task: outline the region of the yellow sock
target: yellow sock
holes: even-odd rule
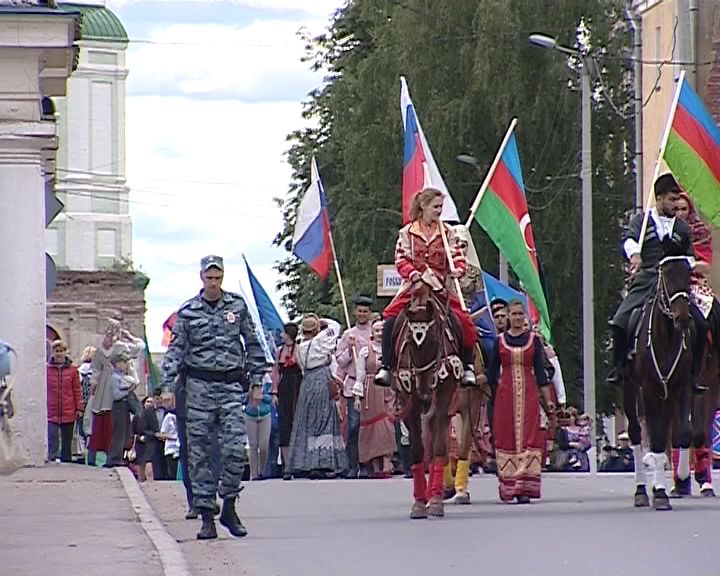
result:
[[[452,473],[452,467],[449,461],[445,466],[443,471],[444,483],[445,488],[452,488],[454,481]]]
[[[468,487],[469,469],[469,460],[458,460],[456,469],[455,488],[457,492],[466,492]]]

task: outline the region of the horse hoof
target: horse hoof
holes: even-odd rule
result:
[[[635,493],[634,498],[634,507],[638,508],[641,507],[649,507],[650,503],[649,502],[649,498],[646,491],[644,486],[638,486]]]
[[[444,517],[444,504],[442,500],[438,500],[432,499],[427,508],[427,512],[430,516],[435,517]]]
[[[458,492],[455,497],[454,502],[455,504],[460,505],[467,505],[471,503],[470,496],[469,492]]]
[[[675,479],[672,488],[671,488],[669,497],[675,499],[681,498],[687,496],[691,496],[692,489],[692,485],[690,477],[684,479]]]
[[[426,504],[422,502],[418,502],[416,501],[413,505],[411,510],[410,519],[424,519],[428,517],[428,509]]]
[[[443,492],[443,500],[449,500],[455,497],[456,495],[456,491],[453,486],[450,488],[445,488]]]
[[[653,490],[653,507],[656,511],[660,511],[673,510],[671,505],[668,497],[664,489]]]

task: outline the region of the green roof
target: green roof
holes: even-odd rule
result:
[[[93,5],[66,3],[61,3],[57,6],[62,10],[77,12],[81,13],[81,36],[80,40],[88,40],[120,42],[128,42],[128,37],[126,31],[118,17],[109,9],[100,5]]]

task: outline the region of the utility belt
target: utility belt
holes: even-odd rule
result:
[[[216,371],[204,370],[192,367],[187,367],[186,372],[187,376],[193,378],[206,381],[215,382],[224,382],[228,383],[237,382],[242,382],[245,378],[245,373],[243,369],[238,369],[227,371]]]

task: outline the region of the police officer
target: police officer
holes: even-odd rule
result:
[[[243,374],[249,373],[251,386],[261,386],[263,377],[269,369],[250,314],[242,296],[221,289],[224,273],[223,259],[218,256],[206,256],[201,261],[200,275],[203,285],[201,292],[183,304],[178,312],[171,341],[163,363],[163,387],[174,392],[177,373],[182,370],[185,380],[185,393],[188,446],[188,459],[194,506],[202,516],[202,527],[196,538],[203,540],[217,538],[213,515],[216,491],[223,500],[220,522],[235,537],[245,536],[247,532],[237,515],[235,505],[247,456],[245,446],[246,437],[241,399]],[[220,447],[220,482],[211,470],[212,435],[218,435]]]
[[[654,183],[655,205],[650,211],[645,237],[640,252],[640,236],[644,216],[642,212],[635,214],[630,221],[627,232],[624,237],[623,250],[630,263],[632,278],[627,294],[610,323],[613,339],[613,365],[607,380],[609,384],[622,385],[627,349],[628,326],[633,310],[642,306],[653,292],[657,282],[657,269],[664,256],[663,242],[668,241],[675,245],[683,255],[694,256],[690,228],[684,220],[675,217],[676,204],[679,198],[680,188],[672,174],[668,173],[660,176]],[[699,383],[698,378],[702,362],[708,326],[702,314],[695,305],[691,303],[690,310],[696,329],[694,342],[692,372],[693,390],[698,393],[704,392],[705,388]]]

